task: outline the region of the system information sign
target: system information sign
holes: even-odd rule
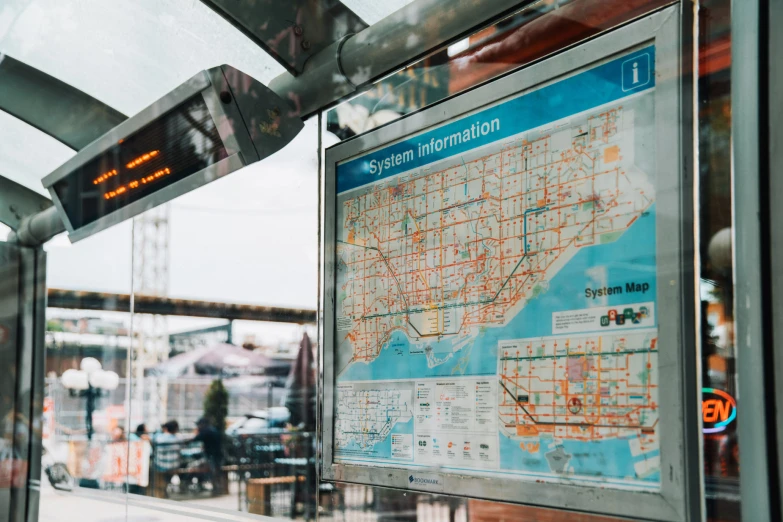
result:
[[[653,110],[655,48],[650,47],[337,166],[337,378],[334,439],[335,461],[381,465],[422,464],[516,475],[536,480],[565,480],[657,489],[660,480],[656,298],[656,242]]]
[[[677,247],[660,241],[659,186],[667,186],[667,219],[676,169],[661,169],[660,96],[656,82],[657,44],[648,42],[525,89],[513,85],[514,76],[504,79],[514,94],[492,99],[475,92],[473,110],[457,97],[430,114],[446,114],[454,103],[456,115],[427,125],[427,114],[420,115],[421,131],[385,141],[383,128],[363,143],[339,145],[327,152],[327,166],[333,159],[333,211],[334,240],[326,255],[333,256],[333,298],[329,356],[328,431],[333,476],[362,481],[384,476],[378,468],[405,469],[406,487],[453,493],[448,477],[498,479],[463,488],[468,495],[490,495],[518,502],[513,483],[593,487],[595,491],[660,492],[669,487],[661,477],[664,429],[677,430],[682,418],[662,417],[662,404],[673,396],[659,386],[680,374],[676,363],[662,376],[661,349],[670,357],[680,349],[671,339],[676,320],[663,338],[659,327],[679,306],[669,299],[673,278],[661,290],[658,273],[677,273],[661,266],[660,248],[674,255]],[[401,132],[416,125],[402,121]]]

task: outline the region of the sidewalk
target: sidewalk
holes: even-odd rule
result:
[[[72,492],[56,491],[47,481],[42,481],[39,517],[39,522],[126,522],[187,522],[195,520],[228,521],[245,521],[249,518],[259,520],[273,520],[275,519],[237,512],[237,499],[236,495],[182,502],[165,501],[96,490],[78,489]]]

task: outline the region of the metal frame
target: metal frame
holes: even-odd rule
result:
[[[225,131],[220,123],[227,121],[225,109],[220,108],[218,87],[210,77],[214,70],[202,71],[161,99],[149,106],[133,117],[125,121],[89,145],[42,180],[43,185],[47,188],[72,242],[78,241],[171,200],[243,167],[258,157],[246,129],[239,125],[232,125],[233,135]],[[163,188],[81,228],[75,229],[65,213],[60,200],[53,188],[54,184],[124,138],[138,131],[159,117],[201,93],[214,121],[228,153],[228,157],[184,179]],[[221,68],[217,67],[216,74],[222,75]],[[248,137],[236,139],[236,135]],[[235,105],[232,98],[231,107]]]
[[[732,47],[731,86],[733,155],[732,184],[734,206],[733,241],[738,386],[740,407],[738,427],[741,475],[740,484],[742,519],[762,522],[781,519],[779,464],[783,453],[779,445],[783,420],[779,407],[783,398],[780,374],[783,364],[780,329],[783,312],[779,301],[782,282],[778,270],[781,260],[780,225],[783,213],[777,198],[783,185],[779,170],[771,168],[781,160],[780,103],[769,94],[780,88],[781,69],[774,44],[782,41],[774,23],[783,17],[781,3],[762,0],[733,0],[731,14]]]
[[[23,252],[22,259],[28,273],[33,278],[32,291],[27,289],[27,297],[34,302],[31,312],[31,321],[26,324],[32,329],[30,333],[31,346],[26,349],[32,353],[29,357],[30,369],[28,376],[30,388],[30,400],[29,419],[43,419],[43,408],[45,392],[45,331],[47,302],[46,297],[47,260],[46,253],[42,248],[28,248]],[[30,467],[28,471],[28,482],[30,490],[27,497],[26,521],[31,522],[37,522],[39,518],[40,486],[42,467],[41,463],[42,455],[42,440],[37,434],[30,437],[29,455]]]
[[[74,87],[58,79],[0,52],[0,109],[12,115],[75,150],[81,149],[126,119],[125,115]],[[35,94],[35,103],[30,102],[31,93]]]
[[[659,352],[659,369],[666,369],[666,385],[659,388],[661,431],[661,493],[638,493],[594,487],[466,477],[451,473],[425,473],[438,477],[443,485],[436,489],[419,489],[473,497],[657,520],[700,520],[702,487],[693,487],[691,477],[700,475],[699,458],[694,459],[692,453],[699,450],[699,417],[684,403],[696,397],[699,385],[695,358],[685,354],[693,349],[693,316],[686,311],[693,308],[693,229],[691,221],[693,198],[687,142],[693,125],[688,113],[681,113],[681,97],[686,90],[681,75],[682,37],[688,32],[681,27],[679,6],[673,6],[631,24],[469,92],[359,137],[326,150],[323,237],[324,259],[323,316],[324,362],[324,396],[322,422],[324,479],[409,489],[408,469],[337,464],[333,462],[335,307],[336,164],[340,162],[458,117],[495,104],[499,100],[539,87],[545,82],[571,74],[605,60],[599,57],[613,57],[652,41],[656,46],[656,70],[655,107],[658,184],[657,215],[659,340],[668,350]]]
[[[7,335],[0,339],[0,358],[4,368],[2,376],[4,394],[9,400],[6,413],[13,418],[36,419],[42,416],[44,375],[44,355],[46,255],[41,248],[27,248],[0,242],[0,325]],[[16,459],[30,463],[23,478],[27,487],[3,488],[0,503],[8,514],[4,520],[19,522],[37,520],[41,472],[41,442],[40,435],[31,420],[26,427],[27,431],[13,430],[13,452]]]
[[[779,122],[783,122],[783,103],[770,103],[770,93],[780,93],[783,89],[783,66],[775,53],[783,47],[783,34],[779,31],[769,29],[778,27],[783,21],[783,2],[768,2],[765,33],[768,39],[766,54],[767,62],[767,115],[769,152],[768,165],[783,165],[783,128]],[[773,345],[774,356],[775,394],[777,461],[776,479],[778,488],[773,497],[779,499],[773,508],[779,520],[783,511],[780,499],[783,499],[783,481],[780,476],[783,464],[783,415],[780,407],[783,403],[783,379],[779,379],[783,372],[783,335],[779,332],[783,322],[783,304],[780,299],[783,294],[783,277],[773,272],[771,276],[773,301],[772,318],[776,334]],[[771,266],[778,267],[783,263],[783,207],[770,199],[770,223],[776,224],[771,231]],[[783,193],[783,177],[779,169],[770,170],[770,189],[767,194],[772,198],[776,195]]]
[[[2,413],[3,417],[9,414],[15,419],[18,385],[22,377],[13,375],[18,367],[19,349],[24,337],[24,326],[20,316],[23,309],[22,296],[24,282],[21,277],[21,249],[15,245],[0,243],[0,367],[3,371],[0,381],[0,392],[7,400]],[[0,488],[0,508],[4,520],[18,522],[22,514],[27,492],[20,488],[11,488],[7,486]],[[24,453],[19,458],[26,458],[28,454]],[[17,449],[18,445],[14,444],[12,448]]]

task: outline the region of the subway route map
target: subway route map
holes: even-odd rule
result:
[[[469,470],[476,474],[643,489],[660,487],[656,297],[656,257],[653,47],[634,56],[633,76],[625,76],[627,58],[601,66],[588,80],[619,83],[614,95],[563,101],[554,109],[542,102],[566,91],[583,73],[414,137],[391,148],[337,167],[335,314],[336,331],[335,460],[361,464]],[[341,167],[349,173],[353,165],[372,165],[362,182],[340,185]],[[639,64],[648,66],[640,78]]]

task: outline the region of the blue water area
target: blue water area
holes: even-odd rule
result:
[[[511,335],[502,335],[501,339],[511,339],[552,335],[552,313],[595,306],[619,306],[642,302],[656,302],[657,286],[656,263],[656,238],[655,205],[647,214],[639,218],[616,242],[582,248],[562,270],[551,280],[549,288],[528,304],[503,330],[510,330]],[[621,286],[624,293],[605,296],[605,303],[585,296],[585,289],[597,289],[597,283],[590,275],[590,271],[597,267],[605,268],[605,286]],[[649,289],[643,294],[639,292],[629,293],[625,292],[627,283],[649,284]]]
[[[355,442],[352,442],[348,445],[342,448],[336,450],[336,457],[347,459],[362,459],[366,458],[377,459],[391,459],[391,436],[395,434],[413,434],[413,417],[408,422],[397,422],[393,427],[389,435],[382,441],[376,443],[370,447],[363,448]]]
[[[551,471],[547,460],[544,455],[549,450],[545,449],[546,439],[540,440],[540,448],[538,453],[530,453],[521,449],[520,444],[523,440],[513,438],[501,433],[499,437],[500,442],[499,447],[499,454],[502,456],[501,461],[501,469],[542,473],[550,473]],[[531,439],[530,442],[539,442]]]
[[[593,441],[564,440],[558,443],[565,453],[570,456],[566,468],[571,476],[576,475],[596,479],[632,479],[652,483],[660,483],[660,472],[658,471],[644,477],[638,477],[634,468],[634,463],[645,458],[651,458],[658,455],[657,451],[634,458],[631,453],[628,437]],[[555,446],[550,448],[551,438],[541,438],[519,439],[500,434],[501,469],[538,473],[552,473],[546,454],[555,450]],[[537,453],[531,453],[519,446],[523,442],[541,443]]]
[[[482,329],[475,339],[442,363],[430,368],[424,350],[425,344],[411,344],[404,332],[395,332],[374,361],[353,363],[338,377],[338,381],[409,379],[458,375],[496,375],[498,341],[552,335],[552,313],[594,306],[620,306],[633,303],[656,301],[657,286],[656,267],[656,236],[655,205],[614,242],[582,248],[561,271],[552,278],[548,287],[532,300],[504,327]],[[607,296],[604,302],[585,297],[585,288],[596,288],[597,284],[589,272],[596,267],[604,267],[606,286],[622,286],[624,293]],[[453,337],[429,344],[432,349],[430,359],[445,360],[453,351]],[[626,283],[648,284],[650,289],[645,292],[626,293]]]

